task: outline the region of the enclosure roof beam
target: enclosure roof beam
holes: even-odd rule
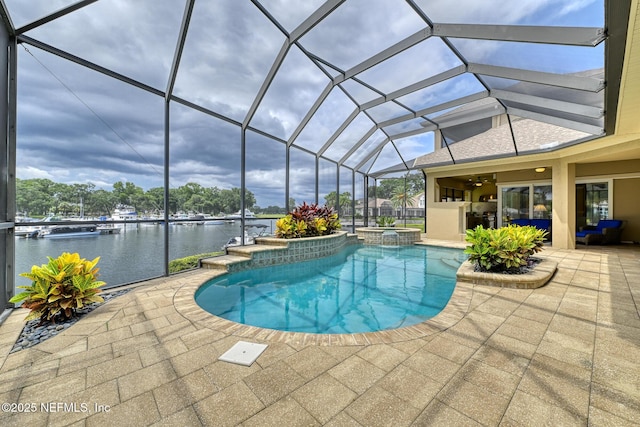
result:
[[[468,71],[475,74],[497,77],[519,81],[524,81],[546,85],[555,86],[593,92],[598,92],[606,87],[603,79],[565,74],[557,74],[530,70],[473,63],[468,64]]]
[[[290,38],[290,43],[293,43],[303,36],[337,8],[347,0],[328,0],[323,4],[304,21],[295,29],[291,33]]]
[[[300,134],[304,129],[313,116],[326,99],[331,92],[334,86],[330,81],[316,100],[312,106],[307,112],[305,116],[297,127],[292,134],[288,141],[287,145],[289,146],[293,144]]]
[[[116,79],[133,86],[164,98],[165,94],[164,92],[138,81],[86,60],[32,38],[24,35],[18,35],[18,43],[25,43],[52,54],[103,74],[112,78]]]
[[[567,27],[545,26],[501,25],[433,23],[433,35],[443,37],[505,41],[512,42],[535,43],[581,46],[596,46],[606,38],[606,32],[603,28],[593,27]]]
[[[374,107],[389,101],[425,88],[449,79],[465,73],[467,68],[464,64],[451,69],[415,83],[390,93],[386,95],[362,104],[361,109],[366,110]]]
[[[371,158],[381,151],[384,146],[391,140],[387,137],[370,152],[360,163],[356,165],[354,169],[358,170],[364,166]]]
[[[68,6],[46,16],[21,27],[16,30],[16,34],[22,34],[54,20],[73,12],[99,0],[84,0]]]
[[[379,126],[373,125],[357,143],[353,145],[351,149],[338,161],[338,164],[341,165],[359,148],[378,130]]]
[[[604,116],[604,108],[558,100],[513,92],[504,90],[492,89],[490,92],[490,96],[501,100],[517,102],[523,104],[580,115],[595,118],[600,118]]]
[[[435,118],[429,119],[432,121],[441,129],[451,127],[470,122],[500,115],[506,113],[507,111],[502,105],[495,102],[494,104],[468,114],[457,114],[453,116],[442,116],[443,120],[439,121]]]
[[[177,74],[181,59],[192,14],[195,2],[195,0],[188,0],[185,5],[182,22],[180,27],[178,40],[175,51],[167,85],[166,94],[167,100],[173,92],[173,91]]]
[[[338,84],[376,65],[421,42],[425,40],[431,36],[431,29],[427,27],[413,34],[390,47],[384,50],[351,68],[345,71],[343,75],[334,78],[334,84]]]
[[[596,126],[589,124],[548,115],[519,108],[508,107],[507,113],[521,117],[529,118],[538,121],[583,132],[593,135],[604,135],[605,131],[603,127]]]
[[[345,121],[341,125],[327,141],[318,151],[318,156],[322,156],[325,152],[339,136],[349,125],[357,116],[360,112],[359,108],[355,108]]]

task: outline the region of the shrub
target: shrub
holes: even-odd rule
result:
[[[377,218],[376,222],[379,227],[391,227],[395,226],[395,218],[394,218],[390,216],[381,216]]]
[[[99,269],[95,267],[100,258],[96,258],[92,261],[81,259],[78,253],[63,253],[57,258],[48,257],[49,262],[39,267],[34,264],[30,272],[19,274],[32,280],[31,286],[18,286],[26,291],[11,297],[10,302],[15,303],[22,302],[22,306],[31,310],[25,321],[41,318],[41,324],[45,321],[55,322],[56,318],[67,319],[73,317],[76,309],[80,309],[86,304],[104,302],[103,298],[97,294],[101,292],[99,288],[106,283],[97,279]]]
[[[205,253],[201,254],[193,255],[177,259],[170,261],[169,266],[169,273],[176,273],[185,270],[192,269],[197,267],[200,259],[205,258],[211,257],[223,254],[224,253],[219,251],[217,252]]]
[[[505,272],[518,273],[522,267],[527,267],[531,256],[540,251],[548,231],[538,229],[532,226],[524,226],[510,225],[497,229],[485,229],[481,226],[467,230],[465,240],[472,244],[463,251],[469,255],[469,261],[474,264],[477,270],[488,272]]]
[[[276,221],[276,237],[288,239],[295,238],[319,236],[331,234],[332,232],[341,228],[337,213],[334,212],[332,208],[326,206],[318,207],[318,204],[307,205],[306,202],[301,205],[285,216]]]

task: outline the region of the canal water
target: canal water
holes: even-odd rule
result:
[[[63,239],[40,239],[15,238],[16,260],[16,286],[31,284],[30,280],[19,276],[19,273],[30,271],[32,266],[46,264],[49,256],[55,258],[64,252],[78,252],[82,258],[91,260],[99,256],[100,279],[106,282],[105,288],[138,281],[163,275],[164,243],[164,227],[160,225],[127,224],[126,226],[119,224],[122,229],[119,234]],[[240,236],[240,222],[215,225],[169,225],[169,260],[197,254],[219,251],[230,238]],[[264,219],[251,222],[267,225],[266,232],[273,233],[275,220]],[[16,289],[17,294],[23,290]]]

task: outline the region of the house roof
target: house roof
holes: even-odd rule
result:
[[[412,167],[418,168],[448,164],[453,164],[455,159],[457,163],[480,160],[485,157],[512,156],[529,152],[536,152],[554,149],[586,139],[591,139],[591,134],[530,119],[514,117],[498,126],[464,140],[453,143],[432,153],[416,158]],[[512,139],[511,135],[517,136]]]

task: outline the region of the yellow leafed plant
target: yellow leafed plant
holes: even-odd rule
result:
[[[320,207],[316,204],[308,205],[305,203],[296,208],[286,216],[279,219],[276,223],[276,236],[282,238],[290,239],[295,238],[320,236],[330,234],[334,231],[340,229],[341,225],[337,214],[330,208],[326,206]]]
[[[97,280],[99,270],[96,266],[100,258],[98,257],[91,261],[81,258],[78,253],[63,253],[57,258],[48,257],[49,262],[40,266],[34,265],[30,271],[19,275],[32,280],[31,285],[18,287],[26,290],[11,298],[10,303],[22,303],[22,306],[31,310],[25,321],[41,318],[41,323],[48,321],[55,322],[56,319],[65,319],[73,317],[76,309],[80,309],[87,304],[103,302],[103,298],[99,294],[105,282]]]

